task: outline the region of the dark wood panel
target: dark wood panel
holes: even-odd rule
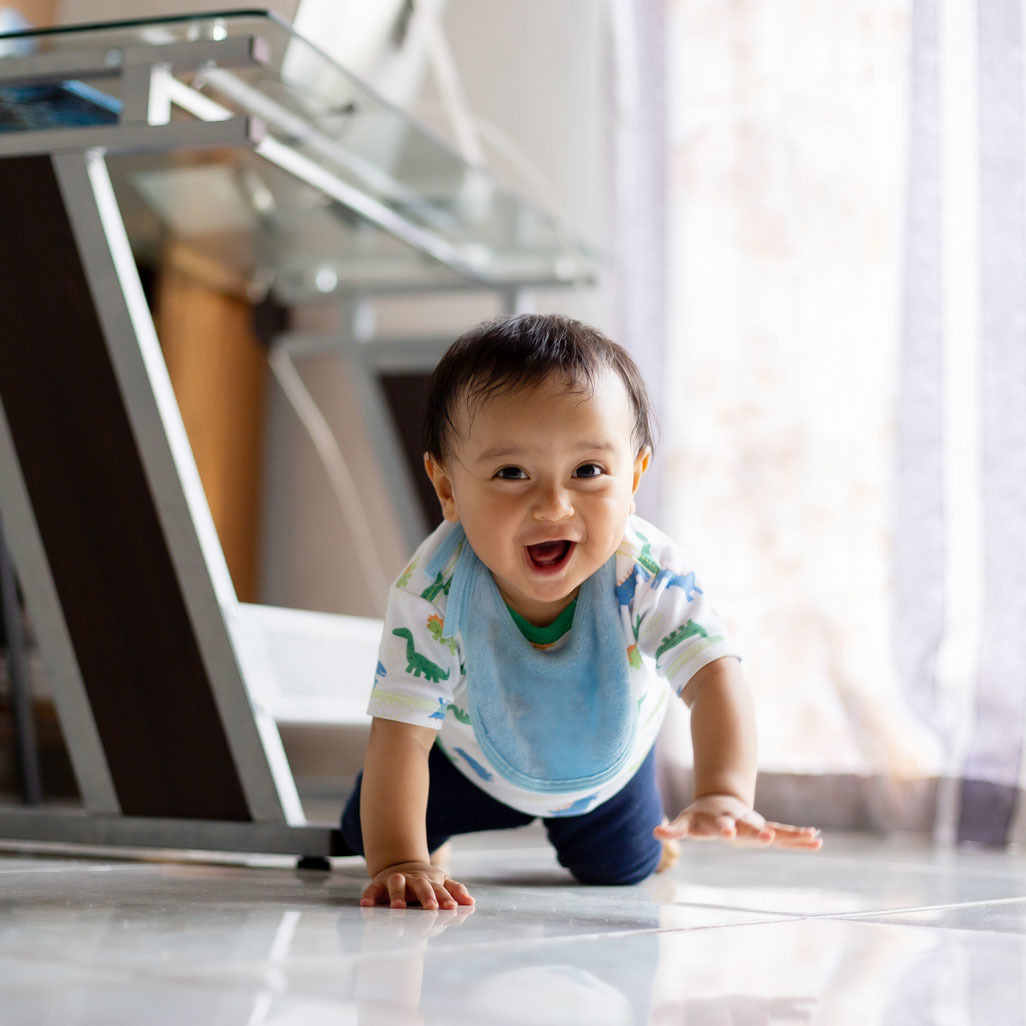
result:
[[[50,161],[45,156],[0,160],[0,393],[35,516],[122,808],[126,815],[246,820],[250,817],[123,404]]]
[[[397,431],[425,521],[432,529],[443,520],[438,498],[424,469],[423,458],[423,422],[429,388],[430,373],[397,373],[387,372],[381,374],[380,379],[386,402]]]

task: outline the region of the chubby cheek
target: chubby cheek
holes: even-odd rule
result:
[[[471,540],[472,544],[480,556],[486,551],[492,553],[508,548],[519,533],[521,518],[500,503],[476,503],[469,507],[465,506],[461,509],[463,526]]]
[[[627,519],[634,510],[633,495],[629,493],[610,495],[594,508],[591,523],[597,537],[601,536],[606,543],[613,542],[618,546],[626,527]]]
[[[589,550],[598,562],[603,562],[613,555],[623,540],[625,525],[622,524],[618,526],[611,525],[599,535],[591,536]]]
[[[477,523],[494,531],[501,529],[508,532],[519,529],[528,513],[521,504],[502,496],[479,496],[474,500],[472,515]]]

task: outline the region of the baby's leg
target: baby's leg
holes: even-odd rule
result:
[[[549,838],[556,849],[560,864],[568,868],[581,883],[601,885],[622,885],[640,882],[657,870],[664,855],[663,844],[653,836],[653,829],[665,819],[656,780],[654,753],[650,753],[635,775],[620,792],[593,810],[582,815],[547,818],[545,823]]]

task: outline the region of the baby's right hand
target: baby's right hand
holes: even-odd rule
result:
[[[386,867],[377,873],[363,892],[360,906],[388,905],[392,908],[406,908],[409,901],[419,903],[423,909],[455,909],[459,906],[474,906],[474,900],[464,885],[448,877],[443,868],[420,862],[407,862]]]

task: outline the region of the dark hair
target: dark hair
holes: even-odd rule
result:
[[[517,314],[482,322],[461,335],[443,356],[430,379],[423,438],[425,450],[437,458],[445,458],[455,430],[454,412],[461,400],[472,403],[495,395],[538,386],[553,374],[561,374],[574,387],[589,392],[602,368],[614,369],[624,383],[634,414],[633,437],[637,452],[654,445],[653,419],[645,386],[638,368],[625,349],[594,328],[562,315]]]

